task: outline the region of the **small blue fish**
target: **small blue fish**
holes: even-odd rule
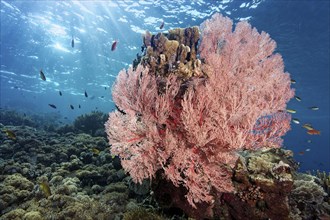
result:
[[[72,39],[71,44],[72,48],[74,48],[74,39],[72,35]]]

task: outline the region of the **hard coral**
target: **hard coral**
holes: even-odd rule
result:
[[[0,214],[10,208],[12,205],[15,206],[18,204],[25,202],[32,194],[32,190],[34,186],[34,184],[20,174],[14,174],[10,175],[6,175],[0,185],[0,210],[1,210]]]
[[[290,204],[296,214],[300,215],[301,219],[316,219],[324,214],[330,214],[330,204],[325,199],[330,197],[324,190],[320,184],[318,178],[314,176],[307,174],[299,174],[295,176],[293,188],[290,197]]]
[[[164,220],[166,219],[157,214],[147,210],[143,208],[137,208],[128,211],[124,213],[123,220],[137,220],[135,219],[144,220]]]
[[[99,131],[104,129],[104,124],[107,118],[107,116],[103,113],[99,111],[92,111],[91,113],[82,115],[76,118],[74,122],[74,128],[79,131],[95,136],[99,135],[100,133]],[[101,133],[101,135],[104,135],[104,133]]]
[[[176,75],[185,77],[198,76],[202,75],[201,69],[199,64],[200,62],[197,57],[197,46],[199,38],[199,32],[197,27],[192,27],[183,29],[179,28],[171,30],[170,29],[168,34],[164,33],[159,33],[155,35],[151,35],[148,31],[144,38],[144,46],[146,49],[144,56],[142,59],[142,63],[148,66],[150,72],[155,74],[158,76],[167,76],[171,73],[175,73]]]

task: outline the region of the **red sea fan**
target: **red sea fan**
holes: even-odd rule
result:
[[[135,71],[130,67],[128,71],[122,70],[119,74],[112,90],[113,98],[118,108],[127,114],[123,114],[117,110],[109,114],[109,119],[106,123],[106,131],[109,138],[109,143],[112,145],[111,150],[112,154],[120,156],[122,165],[125,170],[129,172],[135,182],[142,182],[143,179],[153,177],[156,171],[160,169],[166,162],[170,155],[164,148],[164,139],[165,131],[163,126],[167,124],[168,118],[173,110],[174,103],[174,99],[180,87],[174,75],[168,77],[164,93],[159,96],[156,77],[150,74],[148,69],[138,65]]]
[[[290,129],[290,117],[285,111],[286,104],[295,92],[290,87],[290,79],[289,74],[284,72],[284,66],[280,54],[273,54],[276,44],[264,31],[260,34],[246,22],[239,22],[233,32],[232,27],[232,20],[217,14],[201,25],[202,39],[199,47],[200,57],[203,61],[202,70],[209,77],[203,80],[199,78],[190,78],[188,88],[182,90],[183,86],[176,76],[170,74],[168,78],[162,78],[161,89],[158,78],[139,64],[135,70],[121,71],[118,76],[112,92],[115,103],[125,114],[118,111],[112,112],[106,125],[106,129],[111,147],[112,154],[120,157],[124,169],[129,172],[135,182],[141,182],[146,178],[154,178],[157,170],[163,170],[164,176],[176,186],[183,185],[187,190],[187,200],[195,208],[195,203],[204,202],[213,203],[212,191],[223,192],[232,192],[234,188],[231,181],[231,169],[234,165],[240,151],[246,149],[254,150],[264,147],[280,147],[282,143],[281,137]]]
[[[259,33],[246,22],[239,22],[232,33],[232,20],[216,13],[212,18],[202,24],[202,41],[199,48],[201,58],[205,60],[204,71],[210,76],[204,85],[188,91],[185,96],[183,103],[183,109],[185,117],[184,123],[186,128],[191,131],[193,137],[200,137],[193,128],[199,123],[200,130],[204,135],[208,134],[207,139],[193,140],[195,142],[216,142],[219,148],[226,147],[233,150],[259,148],[266,144],[267,135],[263,136],[265,141],[257,145],[251,132],[260,117],[269,116],[273,118],[273,124],[272,128],[283,132],[273,131],[280,138],[289,129],[290,117],[284,113],[286,104],[293,96],[294,92],[290,87],[290,79],[289,74],[284,72],[284,65],[280,54],[273,54],[276,44],[265,32]],[[273,140],[271,146],[276,145]]]

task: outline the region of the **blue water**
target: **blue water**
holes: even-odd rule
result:
[[[284,144],[286,148],[294,151],[296,160],[300,162],[302,171],[319,169],[330,171],[329,128],[329,47],[329,1],[277,1],[273,0],[237,1],[226,0],[222,1],[201,0],[195,1],[186,0],[166,1],[62,1],[1,1],[1,99],[0,107],[15,109],[20,112],[41,114],[46,113],[56,113],[70,121],[79,115],[95,110],[106,112],[114,110],[114,104],[111,99],[111,88],[118,71],[129,66],[140,51],[142,43],[141,35],[147,30],[158,33],[161,22],[165,21],[165,29],[198,25],[217,11],[236,21],[247,20],[260,31],[268,32],[277,43],[277,52],[282,54],[288,72],[296,82],[293,86],[296,90],[296,95],[302,98],[300,102],[293,98],[287,106],[297,111],[292,117],[300,120],[300,124],[292,123],[292,130],[286,135]],[[321,135],[313,136],[307,134],[305,129],[301,127],[305,123],[311,123],[315,129],[321,130]],[[47,80],[42,82],[39,75],[40,68],[45,73]],[[110,51],[113,40],[119,41],[116,50]],[[313,112],[309,107],[316,106],[320,109]],[[50,108],[47,104],[55,104],[57,109]],[[74,49],[71,46],[72,36],[75,41]],[[86,90],[88,97],[83,96]],[[60,90],[64,95],[59,95]],[[71,104],[75,109],[70,109]]]

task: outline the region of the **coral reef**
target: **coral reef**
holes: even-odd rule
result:
[[[20,174],[18,173],[8,176],[1,176],[0,193],[0,210],[6,211],[6,207],[7,208],[13,205],[16,206],[25,202],[32,195],[32,191],[34,186],[34,184],[26,178]]]
[[[198,49],[202,61],[196,70],[192,63],[198,60],[196,52],[199,34],[196,27],[169,31],[168,35],[163,34],[151,35],[147,33],[143,41],[147,48],[145,56],[141,58],[141,63],[135,67],[120,71],[112,90],[113,99],[119,110],[110,113],[106,128],[112,154],[120,156],[123,168],[132,175],[133,181],[141,183],[146,178],[153,179],[159,171],[176,186],[184,186],[187,191],[185,196],[191,206],[196,207],[197,203],[207,202],[211,207],[216,199],[214,192],[225,193],[234,191],[232,182],[233,168],[240,152],[245,149],[257,150],[261,148],[277,148],[282,146],[282,137],[290,128],[290,115],[285,112],[286,104],[293,96],[294,92],[290,87],[290,77],[284,70],[284,65],[280,55],[274,53],[277,44],[265,32],[259,33],[246,22],[239,22],[233,31],[233,22],[228,18],[217,14],[202,24],[202,40]],[[275,173],[284,168],[281,163],[273,172]],[[190,73],[180,68],[182,62]]]
[[[99,219],[113,219],[120,218],[126,210],[125,205],[130,201],[137,202],[133,199],[129,199],[129,191],[125,179],[127,177],[121,168],[112,164],[114,159],[109,152],[109,146],[104,137],[93,137],[84,133],[79,134],[69,133],[62,135],[32,128],[27,126],[3,126],[2,129],[10,129],[16,132],[16,140],[6,138],[5,134],[1,133],[0,156],[0,211],[1,219]],[[49,187],[49,195],[44,194],[43,183]],[[98,149],[97,154],[93,151],[94,147]]]
[[[137,220],[135,219],[144,220],[162,220],[166,219],[157,214],[149,211],[143,208],[137,208],[135,209],[130,210],[124,214],[123,219],[124,220]]]
[[[330,173],[326,173],[324,170],[323,172],[319,170],[317,170],[315,175],[317,176],[321,185],[324,189],[326,193],[330,194]]]
[[[297,219],[316,219],[316,218],[326,214],[330,214],[330,207],[329,196],[324,190],[322,186],[318,177],[307,174],[298,173],[295,178],[292,191],[290,197],[290,204],[292,208],[294,214],[300,217]]]
[[[108,116],[102,112],[98,111],[93,111],[89,113],[79,116],[74,120],[73,124],[62,124],[64,123],[60,115],[56,113],[38,114],[32,114],[20,113],[13,110],[2,109],[0,112],[0,124],[3,128],[4,125],[9,126],[26,126],[31,128],[44,130],[48,132],[54,132],[64,134],[71,132],[76,133],[84,133],[89,134],[92,136],[99,136],[106,137],[104,130],[104,124],[106,121]]]
[[[189,216],[198,219],[226,219],[230,220],[249,219],[316,219],[330,212],[329,195],[325,193],[321,186],[317,183],[317,177],[305,174],[297,173],[296,169],[297,165],[293,160],[291,151],[279,149],[268,149],[260,151],[245,151],[240,153],[240,156],[234,168],[233,182],[235,189],[235,193],[226,193],[219,195],[219,199],[214,201],[212,206],[207,205],[207,203],[197,203],[197,210],[191,207],[184,197],[186,190],[183,186],[175,187],[172,183],[161,178],[156,178],[152,185],[152,189],[160,206],[167,209],[173,209],[178,208],[189,214]]]
[[[35,114],[31,114],[19,112],[13,110],[7,109],[1,109],[0,114],[0,124],[6,125],[19,126],[27,126],[37,128],[41,128],[47,131],[53,131],[58,127],[60,126],[60,115],[57,113]]]
[[[198,209],[194,209],[185,198],[187,191],[183,186],[177,187],[171,182],[163,178],[163,173],[157,172],[157,177],[151,181],[143,180],[142,185],[134,183],[121,167],[118,158],[111,155],[109,151],[109,145],[104,137],[94,137],[84,133],[77,134],[70,132],[62,134],[40,130],[26,126],[4,126],[0,129],[9,129],[15,131],[17,137],[14,141],[0,132],[0,219],[87,219],[129,219],[142,214],[150,219],[188,219],[188,216],[197,219],[245,219],[245,215],[253,219],[263,219],[272,217],[276,219],[316,219],[326,216],[329,211],[329,195],[324,192],[321,178],[313,176],[298,174],[295,170],[297,166],[292,159],[292,152],[279,149],[266,150],[254,152],[248,151],[242,151],[234,168],[233,184],[236,192],[219,195],[211,207],[206,203],[197,203]],[[49,187],[49,193],[45,193],[42,183]],[[96,148],[100,151],[96,152],[92,149]]]
[[[169,30],[169,33],[159,33],[152,36],[148,30],[144,36],[144,46],[146,49],[144,55],[140,61],[143,65],[148,65],[150,72],[159,76],[167,76],[171,73],[174,73],[179,76],[186,77],[199,76],[203,75],[201,68],[201,61],[197,57],[197,46],[200,36],[198,27],[190,27],[188,28],[180,28]],[[138,63],[135,61],[135,69]]]
[[[13,110],[9,110],[1,109],[0,114],[0,123],[6,125],[10,125],[17,126],[24,125],[32,127],[36,127],[36,122],[33,121],[32,118],[31,118],[25,114],[21,114]]]
[[[76,118],[73,124],[74,124],[74,129],[78,131],[79,132],[83,132],[89,134],[93,136],[105,136],[104,127],[104,123],[105,123],[107,119],[107,115],[99,111],[92,111],[91,113],[82,115]]]
[[[161,33],[153,35],[147,31],[144,37],[145,53],[136,60],[133,67],[120,72],[113,87],[113,99],[118,109],[114,112],[110,113],[106,128],[112,154],[119,156],[124,170],[129,173],[133,181],[143,186],[132,189],[145,195],[143,184],[148,179],[152,180],[150,196],[156,199],[156,206],[171,212],[180,211],[196,219],[269,219],[316,218],[327,213],[328,197],[319,183],[307,184],[313,196],[309,197],[301,192],[301,183],[297,176],[297,164],[292,158],[293,152],[279,149],[282,145],[282,137],[290,128],[290,115],[285,112],[286,104],[293,96],[294,91],[290,86],[290,75],[285,73],[283,61],[280,55],[275,53],[276,43],[264,32],[259,33],[246,22],[239,22],[232,31],[233,23],[229,18],[217,14],[202,24],[201,28],[202,36],[198,34],[196,27],[191,28],[170,30],[168,34]],[[323,205],[311,206],[309,200],[315,201]],[[197,49],[198,37],[203,39]]]
[[[233,179],[234,181],[236,194],[227,194],[223,196],[226,209],[233,219],[244,219],[244,215],[249,219],[263,219],[267,218],[276,219],[286,219],[290,214],[290,208],[288,203],[286,202],[291,191],[294,182],[293,175],[296,171],[292,168],[295,164],[290,157],[286,157],[289,153],[280,149],[271,149],[269,150],[265,150],[253,152],[243,152],[237,162]],[[273,201],[282,201],[277,203]],[[242,207],[247,207],[244,209],[240,208]]]
[[[153,35],[147,32],[144,38],[144,53],[134,67],[120,73],[115,87],[114,99],[118,105],[118,111],[109,115],[108,134],[113,141],[108,144],[103,131],[106,115],[100,112],[93,112],[77,118],[73,125],[68,124],[62,127],[43,117],[34,125],[15,112],[0,112],[6,119],[1,121],[0,146],[0,219],[50,219],[105,219],[109,220],[130,219],[224,219],[228,220],[253,219],[329,219],[330,208],[329,191],[329,175],[320,172],[315,176],[297,173],[297,164],[292,158],[292,152],[278,148],[281,144],[281,137],[289,128],[287,123],[289,118],[282,112],[286,102],[292,94],[285,76],[265,87],[266,91],[254,84],[253,74],[260,76],[259,80],[270,80],[259,75],[268,75],[259,65],[275,63],[270,69],[283,76],[282,61],[279,55],[272,55],[275,44],[266,33],[259,34],[246,23],[239,23],[232,33],[230,20],[216,16],[204,24],[200,37],[197,27],[171,30],[167,33]],[[266,45],[266,50],[255,51],[254,57],[248,60],[244,59],[245,52],[254,49],[256,41],[249,38],[251,34]],[[221,55],[229,54],[233,51],[240,52],[238,56],[223,59]],[[220,20],[224,24],[221,31],[211,26]],[[238,41],[239,48],[229,46]],[[199,51],[197,45],[201,36],[202,40]],[[224,69],[220,78],[217,70]],[[252,91],[258,91],[257,95],[252,96]],[[57,119],[57,114],[48,118]],[[260,102],[259,94],[265,99]],[[222,116],[213,118],[212,114]]]

